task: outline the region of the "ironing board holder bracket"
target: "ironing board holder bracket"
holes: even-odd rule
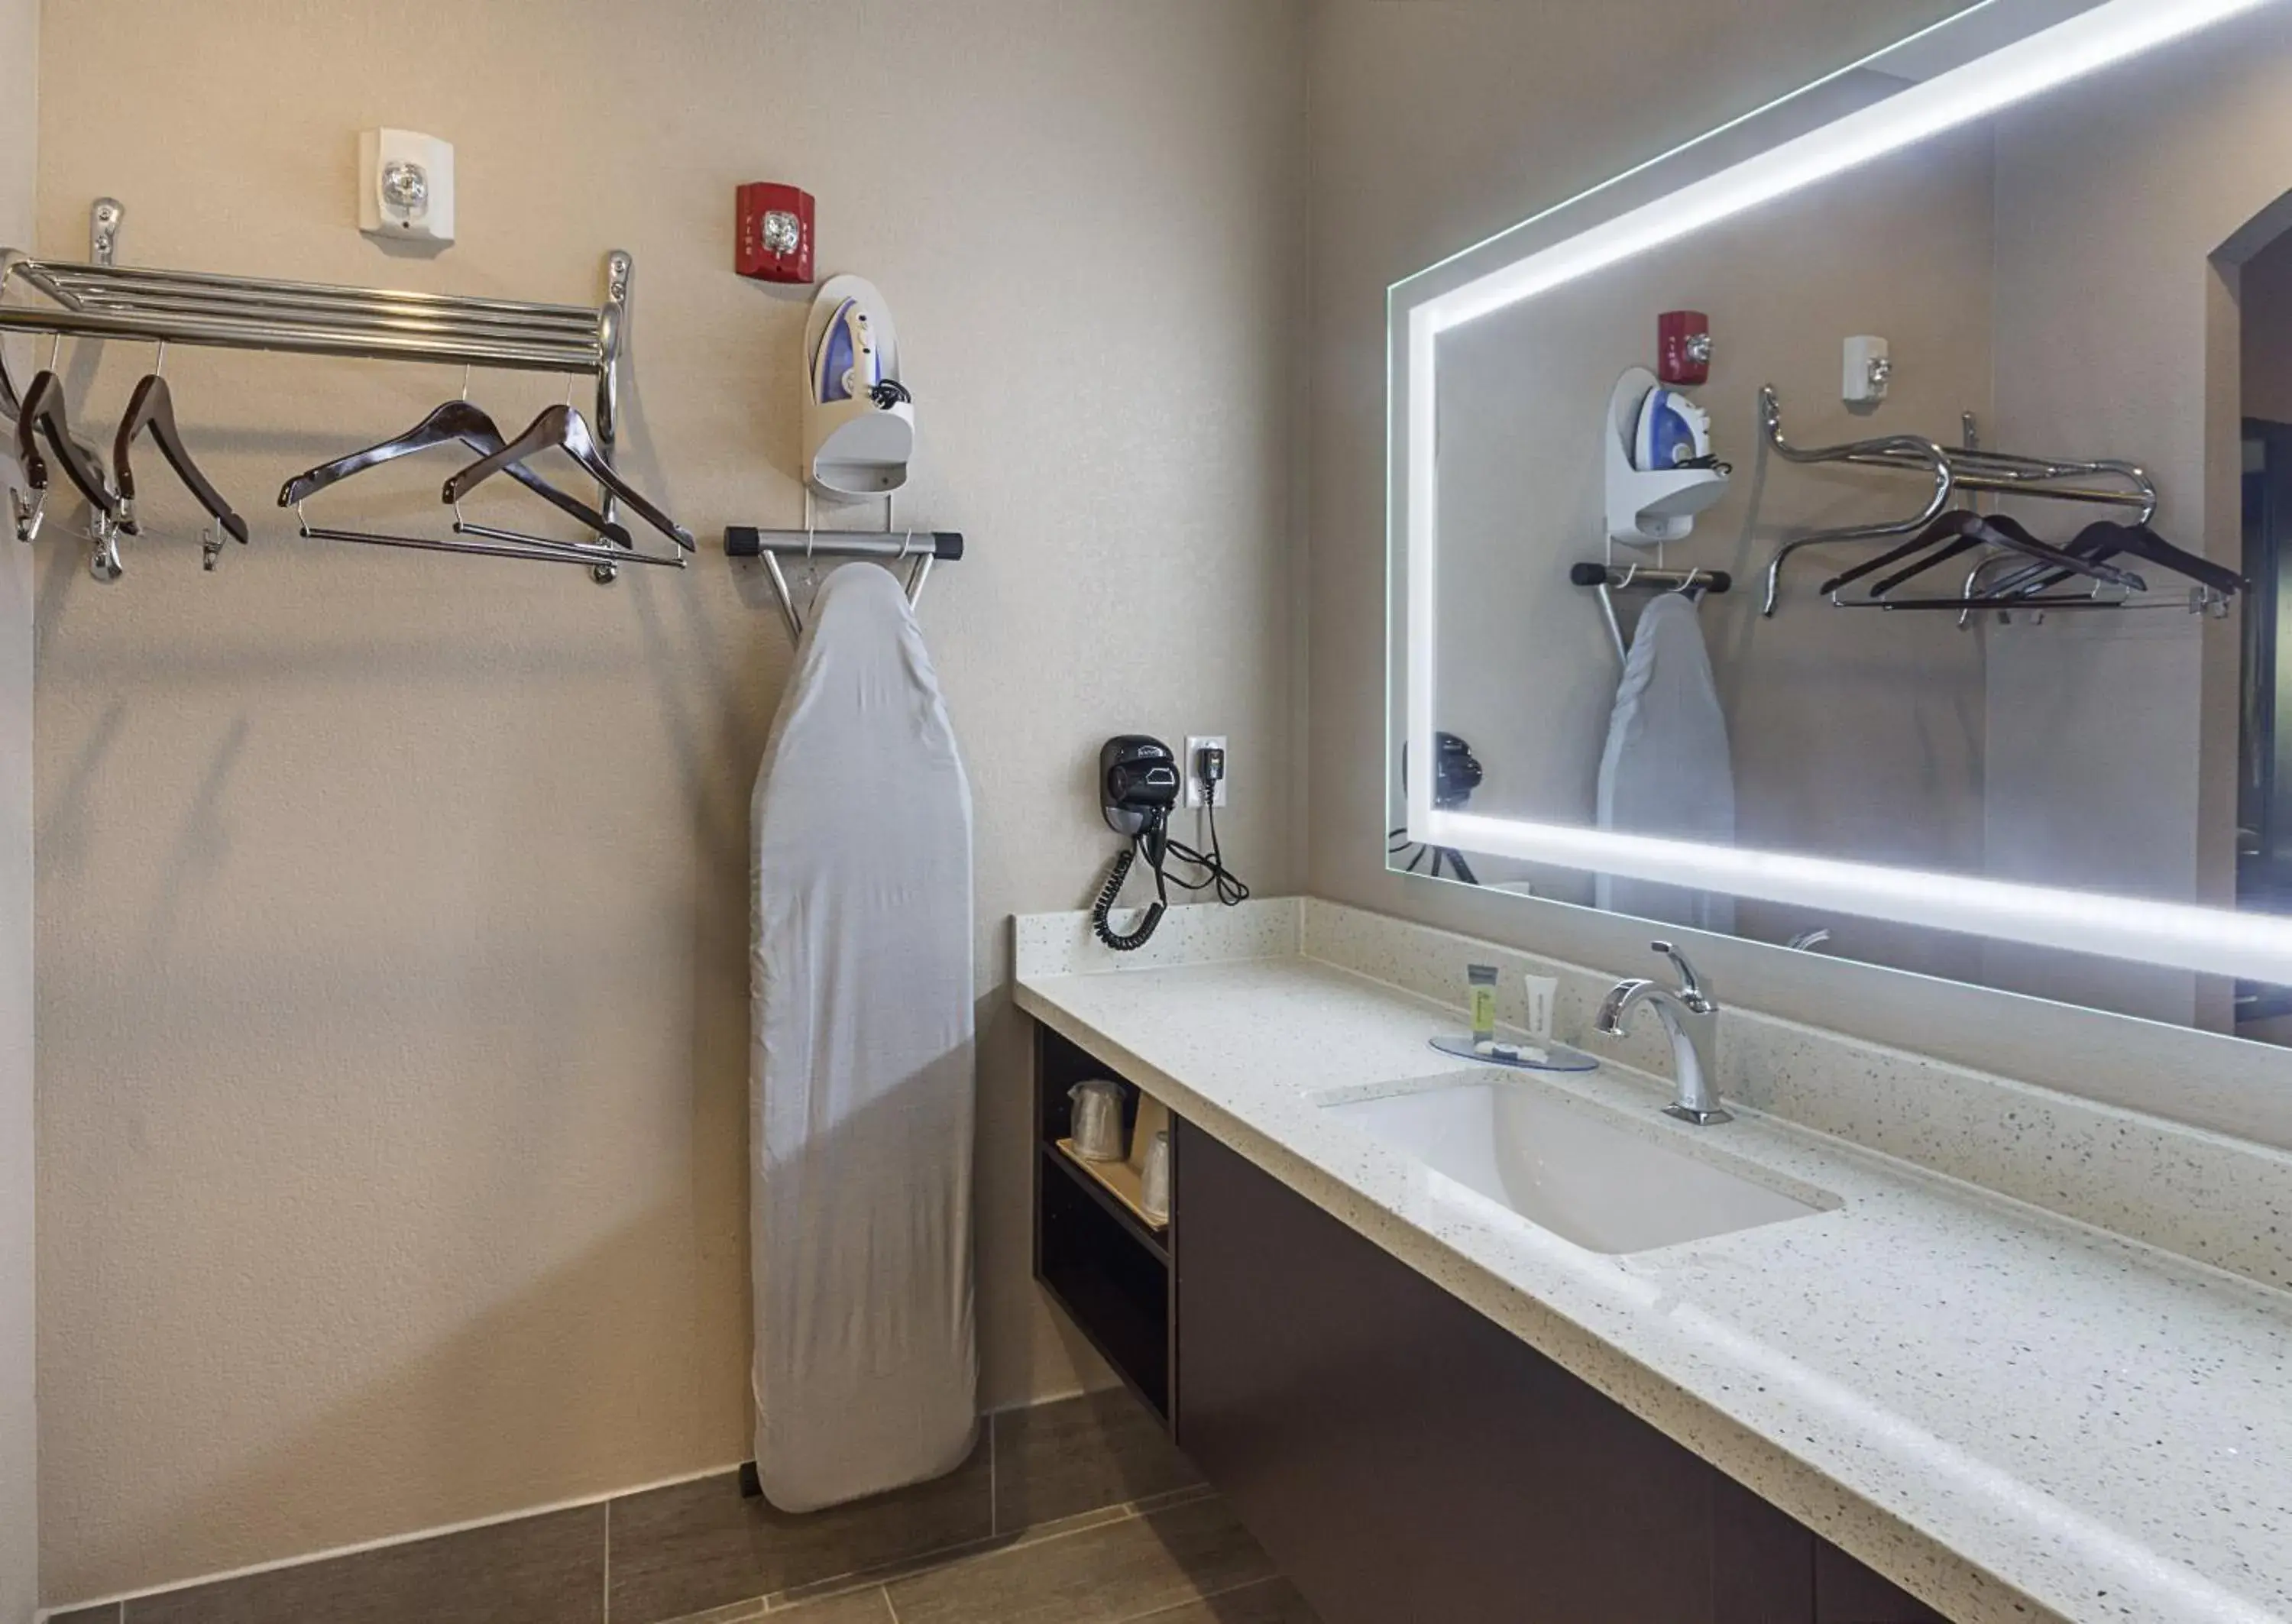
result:
[[[871,559],[894,567],[907,560],[906,595],[911,607],[918,606],[934,562],[960,560],[965,541],[961,532],[890,529],[891,502],[887,496],[884,531],[774,529],[740,526],[727,527],[723,536],[727,557],[760,559],[792,639],[800,639],[805,627],[781,561],[787,557],[805,560]],[[807,519],[811,516],[807,496]]]

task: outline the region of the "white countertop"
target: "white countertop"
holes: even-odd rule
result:
[[[2292,1297],[1752,1112],[1723,1128],[1698,1130],[1660,1116],[1667,1085],[1623,1069],[1537,1081],[1626,1110],[1669,1143],[1840,1197],[1837,1210],[1626,1257],[1595,1254],[1561,1240],[1323,1114],[1313,1097],[1434,1076],[1460,1067],[1426,1041],[1457,1026],[1454,1009],[1334,965],[1296,955],[1084,973],[1020,975],[1019,1006],[1633,1411],[1962,1624],[1997,1620],[2292,1620]]]

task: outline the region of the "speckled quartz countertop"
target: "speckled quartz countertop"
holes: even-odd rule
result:
[[[1189,962],[1185,940],[1135,968],[1093,968],[1068,915],[1021,920],[1017,1001],[1023,1009],[1688,1447],[1962,1624],[1996,1620],[2292,1620],[2292,1295],[1752,1111],[1723,1129],[1698,1130],[1659,1115],[1667,1084],[1624,1067],[1537,1081],[1617,1109],[1667,1142],[1782,1186],[1813,1186],[1839,1203],[1811,1217],[1619,1258],[1580,1250],[1321,1113],[1318,1100],[1404,1088],[1458,1069],[1426,1041],[1459,1025],[1455,1008],[1295,949],[1278,921],[1223,962]]]

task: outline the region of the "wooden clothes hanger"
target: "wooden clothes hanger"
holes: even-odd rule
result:
[[[545,408],[515,440],[454,475],[444,484],[443,501],[456,505],[475,487],[496,473],[514,469],[527,459],[546,450],[561,450],[609,492],[618,497],[649,524],[671,538],[682,551],[695,551],[694,536],[635,490],[612,469],[580,414],[569,406],[561,404]]]
[[[0,347],[0,416],[6,419],[12,429],[20,422],[23,411],[22,394],[17,390],[6,364],[4,347]],[[71,439],[92,462],[96,454],[95,448],[75,431],[70,436]]]
[[[101,465],[75,438],[70,427],[62,380],[53,370],[42,369],[24,392],[17,411],[17,452],[27,480],[36,493],[44,495],[50,482],[50,467],[38,450],[36,435],[43,432],[70,481],[93,507],[107,516],[117,514],[119,501],[109,484]]]
[[[280,505],[295,508],[303,536],[417,550],[586,564],[595,569],[626,561],[651,561],[637,551],[628,529],[521,465],[510,470],[515,479],[580,523],[594,539],[561,540],[466,520],[456,511],[453,529],[457,537],[478,536],[498,544],[313,525],[302,511],[302,502],[315,493],[369,469],[437,446],[458,444],[486,456],[503,449],[504,440],[494,420],[464,398],[444,402],[403,434],[307,470],[285,482],[279,496]]]
[[[2177,574],[2225,599],[2248,589],[2249,582],[2234,570],[2183,549],[2165,539],[2147,524],[2128,525],[2103,519],[2088,526],[2069,545],[2068,551],[2086,559],[2104,559],[2128,553]],[[1993,595],[2041,592],[2068,578],[2064,572],[2047,573],[2040,567],[2030,567],[1999,582],[1991,590]]]
[[[281,488],[279,505],[293,508],[319,491],[367,470],[441,445],[460,444],[485,457],[501,450],[505,443],[494,420],[480,407],[462,398],[443,403],[407,431],[389,440],[344,455],[296,475]],[[512,478],[601,537],[624,548],[634,547],[627,530],[585,503],[562,491],[521,464],[508,470]],[[564,545],[537,537],[529,539],[545,545]]]
[[[1910,541],[1831,578],[1820,590],[1840,607],[1879,607],[1889,593],[1919,575],[1981,546],[1994,546],[2061,569],[2064,577],[2072,573],[2132,591],[2146,591],[2146,583],[2139,575],[2096,559],[2078,557],[2043,541],[2009,516],[1955,510],[1938,517]],[[1865,600],[1858,603],[1841,600],[1835,594],[1852,583],[1906,559],[1913,561],[1872,585]],[[1921,607],[1934,600],[1918,600]]]
[[[137,383],[115,437],[112,461],[119,502],[119,529],[131,535],[142,534],[134,514],[135,484],[130,456],[133,442],[148,429],[172,469],[201,505],[226,533],[244,546],[249,541],[249,527],[199,470],[184,444],[176,422],[169,387],[157,368]],[[217,548],[208,548],[208,567],[212,568]]]

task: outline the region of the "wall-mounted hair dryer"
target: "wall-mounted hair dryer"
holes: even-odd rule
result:
[[[1148,736],[1121,736],[1107,740],[1101,752],[1102,813],[1110,828],[1121,834],[1141,838],[1161,828],[1182,786],[1174,758],[1166,744]]]
[[[1101,942],[1115,952],[1135,951],[1151,937],[1167,907],[1167,884],[1198,891],[1215,885],[1219,901],[1231,906],[1247,899],[1249,888],[1223,866],[1215,831],[1214,807],[1208,808],[1211,850],[1206,855],[1169,839],[1167,820],[1182,788],[1182,776],[1170,747],[1150,736],[1130,735],[1110,738],[1101,747],[1099,772],[1102,815],[1109,826],[1131,842],[1116,857],[1092,912],[1094,930]],[[1134,931],[1116,933],[1110,921],[1110,912],[1137,858],[1142,855],[1155,879],[1156,896]],[[1213,788],[1225,776],[1223,751],[1205,750],[1198,768],[1207,786]],[[1190,880],[1166,873],[1166,862],[1171,857],[1206,872],[1200,880]]]
[[[1166,907],[1165,865],[1167,846],[1167,817],[1182,790],[1181,776],[1169,746],[1150,736],[1134,735],[1112,737],[1102,745],[1100,757],[1101,810],[1109,826],[1132,842],[1116,858],[1093,912],[1093,927],[1101,942],[1116,952],[1129,952],[1145,945],[1156,929]],[[1138,856],[1143,854],[1155,877],[1157,896],[1136,930],[1126,934],[1116,934],[1109,922],[1110,912]]]

